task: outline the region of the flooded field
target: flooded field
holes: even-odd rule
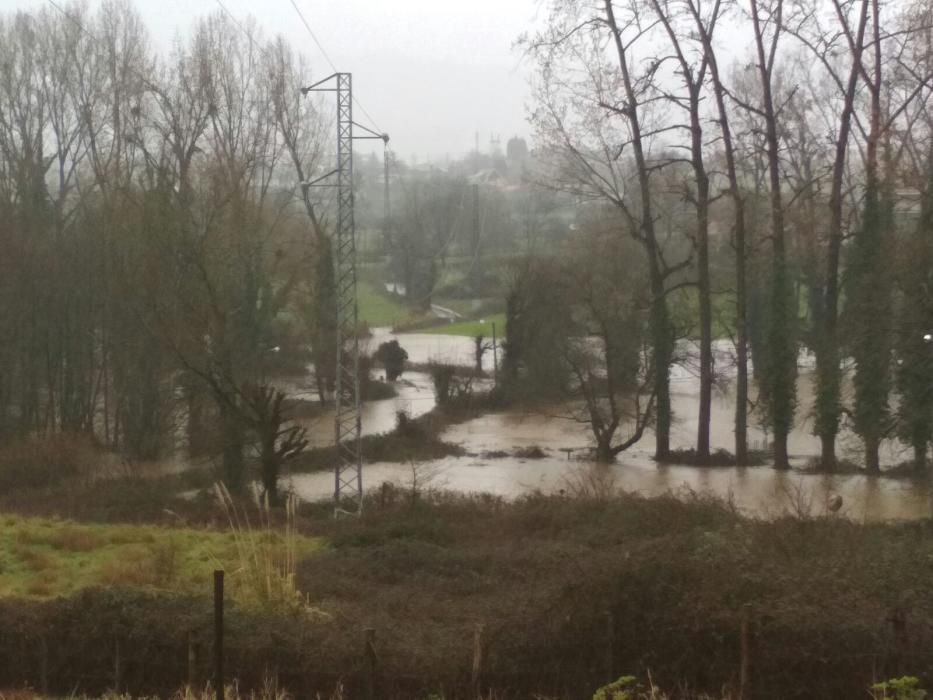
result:
[[[441,438],[462,445],[471,456],[417,466],[401,464],[371,464],[365,466],[364,481],[372,489],[387,481],[408,488],[412,483],[467,492],[488,492],[512,499],[535,489],[550,493],[573,492],[584,483],[591,488],[619,488],[648,495],[672,493],[711,495],[732,500],[743,512],[764,517],[796,512],[821,513],[830,494],[843,496],[842,515],[858,520],[914,519],[928,516],[931,509],[928,484],[859,475],[827,476],[794,471],[784,474],[768,467],[703,469],[682,465],[657,465],[651,458],[654,437],[650,433],[609,467],[580,461],[576,458],[592,444],[588,426],[569,418],[567,409],[556,406],[542,413],[507,412],[490,414],[450,427]],[[384,432],[394,426],[395,410],[408,410],[414,416],[427,412],[435,405],[429,376],[407,372],[396,399],[367,403],[363,418],[365,434]],[[671,442],[674,448],[690,448],[695,442],[698,401],[698,380],[690,370],[680,367],[672,371],[673,405],[676,418]],[[404,334],[397,336],[412,362],[444,361],[463,365],[472,365],[472,342],[470,338],[425,334]],[[819,444],[806,417],[812,402],[812,384],[804,357],[798,386],[798,422],[788,442],[794,466],[800,468],[819,453]],[[734,398],[727,378],[714,395],[711,446],[732,451]],[[321,473],[292,476],[293,486],[302,497],[310,499],[329,498],[333,489],[332,474]],[[536,445],[547,455],[537,460],[489,455],[493,453],[510,453]],[[846,431],[840,436],[840,456],[856,456],[859,441]],[[891,464],[906,458],[903,448],[893,442],[885,446],[882,462]],[[331,424],[325,416],[311,423],[315,441],[329,439]],[[749,441],[753,447],[765,448],[768,438],[763,430],[750,426]],[[392,336],[378,328],[373,343]]]
[[[367,490],[377,488],[385,481],[405,490],[419,483],[419,489],[438,488],[470,493],[486,492],[507,498],[514,498],[537,490],[551,494],[563,493],[571,495],[582,489],[600,492],[617,489],[653,496],[668,494],[712,496],[730,500],[740,512],[757,517],[771,518],[789,514],[825,515],[825,502],[831,494],[843,496],[843,506],[838,515],[858,521],[876,521],[926,518],[931,510],[929,489],[926,484],[854,475],[829,476],[776,471],[768,467],[699,469],[687,466],[659,466],[649,459],[624,457],[611,466],[568,460],[562,455],[549,455],[541,460],[526,460],[513,458],[489,459],[466,457],[445,459],[425,465],[386,463],[367,464],[364,468],[364,483]],[[329,499],[333,492],[333,475],[328,472],[294,475],[291,479],[292,487],[305,500]]]

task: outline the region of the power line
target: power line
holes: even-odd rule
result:
[[[290,3],[297,13],[302,23],[332,70],[335,73],[339,72],[334,63],[317,37],[314,33],[295,0],[290,0]]]
[[[320,51],[326,61],[335,74],[339,72],[335,64],[331,59],[324,47],[311,28],[310,24],[306,19],[295,0],[289,0],[299,17],[303,25]],[[378,133],[383,133],[377,122],[365,108],[355,95],[352,96],[353,102],[367,118]]]
[[[272,58],[263,46],[256,42],[252,35],[226,6],[222,0],[215,0],[218,5],[227,16],[248,40],[253,47],[264,55],[267,59]]]

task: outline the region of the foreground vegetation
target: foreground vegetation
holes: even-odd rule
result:
[[[280,687],[297,695],[359,697],[363,681],[362,629],[376,629],[378,698],[472,698],[474,648],[480,641],[480,690],[491,698],[592,698],[595,690],[627,673],[665,690],[671,697],[860,698],[879,680],[913,674],[922,688],[933,682],[933,595],[926,584],[933,552],[928,524],[860,525],[836,519],[787,519],[771,522],[743,519],[726,504],[692,497],[651,499],[616,495],[608,476],[588,471],[566,483],[567,497],[530,496],[511,503],[495,498],[387,488],[367,500],[362,519],[334,520],[328,504],[301,506],[294,523],[309,544],[299,555],[293,583],[314,608],[283,609],[231,600],[228,612],[228,668],[236,668],[241,690],[259,689],[276,670]],[[40,687],[43,648],[49,691],[100,693],[113,685],[114,644],[120,644],[124,688],[136,694],[170,693],[190,680],[202,683],[209,677],[211,618],[208,576],[214,549],[228,556],[231,582],[241,567],[219,526],[228,516],[215,500],[163,502],[189,523],[183,528],[72,523],[4,516],[3,562],[12,561],[23,546],[58,560],[62,579],[101,569],[109,553],[174,539],[179,550],[176,587],[128,577],[107,588],[66,585],[41,597],[9,586],[0,600],[0,656],[11,661],[0,668],[0,688]]]

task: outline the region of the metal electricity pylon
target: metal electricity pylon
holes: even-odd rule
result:
[[[305,95],[309,92],[337,92],[337,168],[326,176],[336,175],[338,210],[333,249],[336,293],[336,371],[335,404],[335,443],[338,455],[335,470],[334,505],[336,514],[361,514],[363,499],[361,436],[361,403],[359,373],[359,347],[356,257],[356,237],[354,216],[353,167],[353,140],[358,139],[379,139],[387,144],[389,135],[377,133],[353,121],[352,74],[336,73],[301,90]],[[354,136],[353,126],[363,129],[368,135]]]

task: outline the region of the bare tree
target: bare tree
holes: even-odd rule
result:
[[[573,317],[579,326],[570,325],[563,358],[569,369],[568,394],[581,405],[571,415],[589,424],[596,445],[596,461],[607,463],[639,441],[654,419],[655,396],[647,318],[650,306],[643,293],[649,288],[642,276],[631,270],[631,263],[641,252],[628,241],[619,238],[614,231],[596,229],[575,241],[576,254],[567,273],[585,266],[589,273],[566,290],[575,311]],[[619,438],[624,427],[628,433]]]
[[[690,0],[686,3],[693,16],[675,11],[670,0],[651,0],[652,7],[667,36],[679,69],[679,74],[684,86],[685,94],[669,94],[669,100],[674,106],[681,107],[688,113],[689,161],[692,171],[692,180],[683,184],[683,195],[696,209],[696,239],[699,300],[700,344],[700,388],[696,451],[700,464],[707,462],[710,456],[710,430],[712,391],[714,375],[712,344],[712,295],[709,258],[709,221],[711,200],[710,181],[704,154],[706,148],[701,110],[701,103],[712,52],[706,48],[711,46],[720,7],[719,0],[714,3],[711,16],[704,22]],[[697,52],[681,39],[684,33],[679,26],[683,19],[696,21],[704,38]]]
[[[733,203],[733,243],[735,251],[736,297],[736,362],[737,370],[735,424],[735,455],[737,464],[742,465],[748,462],[747,424],[748,406],[748,352],[746,264],[747,258],[745,200],[736,165],[736,155],[729,111],[727,107],[727,92],[721,76],[718,58],[713,42],[713,30],[722,6],[718,1],[714,4],[709,16],[705,18],[701,15],[699,3],[694,0],[687,0],[687,8],[694,22],[709,70],[716,107],[717,120],[722,137],[722,144],[728,182],[728,190]]]
[[[651,175],[670,159],[649,160],[648,141],[673,127],[663,122],[646,129],[645,120],[657,120],[655,105],[665,97],[659,96],[654,82],[660,61],[647,62],[641,74],[633,75],[631,53],[636,43],[644,38],[647,31],[634,7],[623,26],[617,21],[615,5],[608,0],[597,10],[583,3],[554,3],[548,31],[526,42],[530,52],[539,59],[540,77],[536,95],[538,107],[534,117],[540,138],[554,156],[552,185],[585,199],[607,201],[621,213],[622,229],[645,247],[651,293],[653,392],[656,398],[655,423],[655,458],[665,460],[670,454],[671,405],[670,400],[670,366],[673,358],[674,336],[667,301],[671,277],[691,265],[690,257],[673,263],[667,258],[671,251],[657,233]]]
[[[317,389],[320,401],[325,403],[334,390],[336,379],[337,296],[333,244],[327,221],[328,201],[317,195],[326,189],[311,184],[324,174],[324,129],[333,121],[325,117],[321,103],[313,101],[302,89],[312,83],[310,68],[306,60],[292,51],[280,36],[268,49],[269,62],[268,69],[272,78],[271,95],[275,121],[282,143],[294,170],[295,180],[311,229],[310,259],[314,260],[307,297],[311,300],[305,313],[309,323]]]
[[[760,91],[760,105],[742,103],[743,107],[758,117],[763,123],[770,206],[771,259],[770,264],[770,321],[768,329],[768,367],[762,375],[767,383],[768,416],[773,432],[775,468],[788,469],[787,438],[793,423],[796,398],[797,347],[795,334],[796,312],[793,305],[786,251],[780,144],[778,134],[781,105],[776,102],[774,92],[775,69],[782,30],[784,0],[750,0],[750,12],[755,45],[756,65]]]
[[[817,304],[813,322],[817,329],[814,339],[817,360],[816,431],[821,441],[821,460],[825,469],[832,470],[835,466],[835,443],[841,411],[840,384],[840,365],[838,331],[840,259],[844,233],[843,220],[843,192],[851,130],[859,118],[855,110],[865,47],[865,37],[869,14],[870,0],[863,0],[857,3],[832,0],[839,31],[830,31],[821,21],[818,3],[799,3],[785,22],[791,32],[805,45],[826,71],[837,88],[842,104],[835,132],[835,147],[831,168],[828,227],[826,241],[825,271],[820,285],[811,291]],[[843,43],[848,59],[846,68],[832,58],[839,52],[838,43]]]

